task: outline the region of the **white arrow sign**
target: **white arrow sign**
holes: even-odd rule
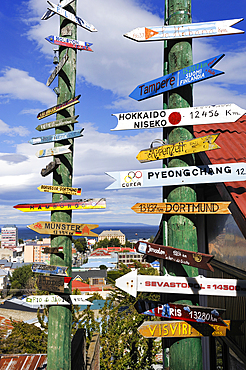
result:
[[[230,26],[234,25],[243,20],[243,18],[238,19],[219,21],[215,21],[199,23],[195,23],[175,25],[166,26],[146,27],[140,27],[133,30],[125,34],[124,36],[138,42],[147,41],[155,41],[175,39],[190,38],[198,38],[203,37],[236,34],[244,33],[244,31],[232,28]]]
[[[234,104],[224,104],[222,105],[215,105],[195,107],[168,109],[164,110],[144,111],[113,114],[118,120],[117,126],[110,131],[118,130],[147,129],[180,126],[198,125],[222,123],[227,123],[234,122],[240,118],[246,111]]]
[[[41,20],[46,20],[53,16],[54,15],[56,14],[53,11],[49,10],[47,10],[41,18]],[[68,5],[74,1],[75,0],[62,0],[59,4],[60,7],[64,8]]]
[[[59,296],[57,295],[34,295],[24,298],[25,302],[32,305],[69,305],[71,304]],[[94,304],[90,302],[85,299],[92,297],[90,296],[92,295],[86,295],[88,296],[82,295],[70,295],[70,297],[72,304],[77,305],[90,305]]]
[[[199,184],[204,183],[218,183],[223,182],[246,181],[246,163],[242,162],[243,163],[236,163],[220,164],[182,167],[161,168],[142,170],[133,170],[113,172],[106,172],[106,174],[113,178],[116,181],[105,189],[131,189],[133,188],[138,189],[142,187],[167,186],[174,185]]]
[[[137,270],[134,270],[115,280],[115,286],[135,297],[137,296],[137,292],[162,293],[191,294],[218,296],[230,296],[234,297],[241,296],[246,296],[246,280],[229,279],[207,278],[201,275],[196,277],[180,277],[168,275],[164,276],[142,275],[137,275]]]

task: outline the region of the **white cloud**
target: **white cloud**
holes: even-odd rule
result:
[[[16,127],[12,127],[7,124],[0,119],[0,135],[3,134],[10,136],[17,136],[15,135],[22,136],[26,136],[29,134],[29,130],[25,127],[21,126]]]

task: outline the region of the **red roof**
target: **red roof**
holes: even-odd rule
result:
[[[88,292],[93,291],[102,291],[102,287],[100,287],[92,285],[87,284],[82,282],[78,280],[73,280],[72,283],[72,290],[76,289],[80,289],[78,290],[85,292],[90,291]]]
[[[199,137],[211,134],[220,133],[219,137],[216,139],[216,143],[220,146],[220,149],[212,150],[205,153],[201,153],[200,156],[204,164],[222,164],[240,162],[246,162],[246,115],[244,115],[234,123],[217,124],[211,125],[197,125],[193,127],[195,137]],[[246,181],[239,181],[237,182],[229,182],[225,183],[226,188],[242,214],[246,221]]]
[[[7,355],[1,355],[0,358],[0,369],[3,370],[8,370],[12,369],[17,370],[32,370],[44,368],[43,366],[47,363],[47,355],[45,354],[25,355],[20,354],[12,355],[14,354],[11,354]]]

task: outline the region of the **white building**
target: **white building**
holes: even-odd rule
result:
[[[1,248],[6,248],[13,249],[17,247],[18,243],[18,227],[17,229],[16,225],[4,225],[1,229]]]
[[[105,230],[100,234],[98,236],[98,241],[100,241],[105,239],[112,240],[110,239],[116,238],[120,240],[121,245],[124,245],[126,241],[125,235],[119,230]]]

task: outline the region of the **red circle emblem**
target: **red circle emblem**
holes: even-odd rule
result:
[[[174,112],[170,114],[168,118],[169,122],[173,125],[176,125],[180,123],[181,119],[182,118],[180,113],[178,112]]]

